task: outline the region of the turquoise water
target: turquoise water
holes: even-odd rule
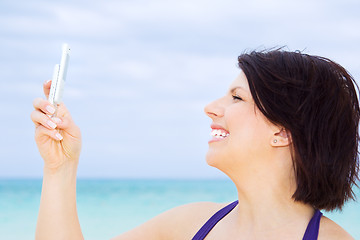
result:
[[[156,215],[168,209],[187,203],[199,201],[230,202],[237,198],[235,188],[231,182],[226,180],[88,180],[80,179],[78,182],[77,197],[79,217],[85,239],[108,239],[136,226]],[[4,240],[33,239],[34,235],[41,191],[41,180],[19,179],[6,180],[2,179],[0,183],[0,239]],[[351,202],[347,204],[342,212],[323,213],[339,224],[357,239],[360,239],[360,203]],[[360,198],[359,189],[357,193]]]

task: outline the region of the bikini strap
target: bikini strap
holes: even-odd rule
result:
[[[317,240],[318,238],[319,228],[320,224],[320,220],[322,216],[322,213],[317,209],[314,214],[308,225],[304,235],[303,238],[303,240]]]
[[[233,202],[221,209],[212,216],[201,228],[192,239],[193,240],[203,240],[206,236],[216,224],[230,212],[233,210],[238,203],[238,200]]]

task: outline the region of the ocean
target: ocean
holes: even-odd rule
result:
[[[237,199],[236,189],[230,180],[174,180],[124,179],[79,179],[77,185],[77,199],[78,213],[84,237],[88,240],[94,240],[109,239],[122,233],[142,223],[164,211],[183,204],[200,201],[229,202]],[[20,240],[34,239],[35,229],[40,199],[42,179],[0,179],[0,240]],[[342,212],[323,212],[325,216],[329,217],[343,227],[356,239],[360,239],[360,202],[348,202]],[[356,189],[357,196],[360,197],[360,190]]]

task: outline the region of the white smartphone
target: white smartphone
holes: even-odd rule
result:
[[[64,43],[62,47],[62,52],[60,64],[56,64],[55,67],[52,79],[52,82],[48,99],[50,103],[54,105],[55,107],[62,102],[62,98],[64,86],[66,78],[67,70],[69,62],[70,54],[70,48],[68,44]]]

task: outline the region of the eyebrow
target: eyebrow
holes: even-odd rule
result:
[[[239,86],[235,87],[231,89],[230,90],[229,92],[233,94],[236,89],[243,89],[241,90],[245,91],[245,89]]]

